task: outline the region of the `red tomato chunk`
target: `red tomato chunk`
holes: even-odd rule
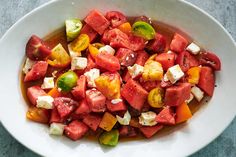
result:
[[[115,28],[126,22],[127,20],[124,14],[120,12],[116,11],[109,11],[111,12],[107,12],[105,16],[110,22],[112,27]]]
[[[214,89],[215,85],[215,77],[213,71],[210,67],[202,67],[201,69],[199,82],[198,85],[207,95],[212,96],[213,96]]]
[[[46,75],[47,70],[48,66],[48,63],[45,61],[41,61],[37,62],[37,63],[33,65],[32,69],[27,73],[24,79],[24,82],[34,81],[42,78]]]
[[[125,48],[121,48],[116,52],[116,56],[119,60],[121,66],[126,66],[124,67],[132,66],[135,62],[137,57],[137,53],[136,53],[131,50]]]

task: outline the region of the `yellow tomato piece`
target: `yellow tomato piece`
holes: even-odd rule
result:
[[[103,47],[104,45],[105,44],[97,43],[92,43],[94,44],[89,44],[89,48],[88,46],[89,50],[89,52],[91,56],[95,59],[99,52],[99,48]]]
[[[148,60],[145,64],[144,67],[144,71],[142,75],[142,77],[144,81],[151,81],[162,80],[163,76],[163,70],[162,65],[158,62],[152,60]]]
[[[118,28],[118,29],[127,34],[129,34],[131,32],[132,28],[129,22],[128,22],[121,24]]]
[[[120,97],[120,77],[118,73],[104,73],[96,79],[95,80],[96,87],[106,98],[110,100],[115,99],[121,98]]]
[[[157,55],[158,54],[154,54],[150,56],[147,61],[154,60],[155,60],[155,59]]]
[[[29,107],[29,108],[26,115],[27,119],[40,123],[48,123],[49,119],[48,115],[48,111],[45,109],[34,107]]]
[[[106,45],[103,45],[105,44],[100,43],[93,43],[92,45],[98,49]]]
[[[71,60],[70,56],[68,54],[61,44],[59,44],[53,48],[52,51],[51,55],[49,56],[47,61],[49,65],[53,66],[54,67],[58,67],[60,68],[68,66],[70,64]]]
[[[86,34],[82,34],[80,35],[74,40],[70,43],[72,51],[80,53],[78,52],[80,52],[86,49],[89,45],[90,40],[88,35]]]
[[[115,117],[111,114],[109,112],[105,112],[105,113],[99,125],[99,127],[107,131],[113,130],[112,129],[116,123],[117,121],[116,117]]]
[[[177,105],[176,112],[176,123],[180,123],[185,121],[192,117],[192,114],[187,104],[188,103],[184,103],[182,104],[178,106]]]
[[[199,67],[194,67],[190,68],[187,72],[188,78],[188,82],[192,84],[198,84],[200,76],[200,72],[201,68]]]
[[[96,47],[90,44],[89,45],[89,51],[90,55],[94,58],[96,58],[97,54],[98,56],[99,51]]]
[[[155,108],[159,108],[163,107],[164,104],[163,101],[164,92],[162,88],[155,88],[151,90],[148,95],[148,101],[149,105]]]

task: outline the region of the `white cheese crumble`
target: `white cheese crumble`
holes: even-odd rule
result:
[[[45,77],[42,85],[41,86],[42,89],[50,89],[54,88],[55,84],[54,86],[54,77]]]
[[[197,100],[199,103],[201,101],[204,96],[204,92],[199,88],[196,86],[195,86],[191,88],[191,92]]]
[[[140,117],[139,118],[139,123],[144,126],[153,126],[157,124],[156,119],[156,113],[152,111],[148,111],[148,112],[141,113]]]
[[[142,74],[144,70],[144,67],[138,64],[134,64],[133,66],[129,66],[128,69],[128,71],[132,78],[138,77],[137,76]]]
[[[64,128],[66,125],[59,123],[51,123],[50,127],[49,132],[51,135],[56,135],[60,136],[63,135],[64,129]]]
[[[25,62],[25,64],[23,68],[23,72],[26,74],[29,72],[32,67],[36,62],[37,61],[30,60],[28,57]]]
[[[125,113],[123,118],[117,115],[116,116],[118,122],[122,125],[129,125],[131,118],[131,116],[128,110],[127,109],[126,113]]]
[[[52,72],[52,75],[55,79],[57,76],[56,75],[58,71],[56,70]]]
[[[36,107],[40,108],[49,109],[53,109],[53,103],[54,99],[50,96],[48,95],[46,96],[39,96],[36,101],[37,103]]]
[[[95,80],[97,78],[100,76],[100,70],[95,68],[94,68],[89,71],[84,73],[85,77],[86,75],[88,86],[91,87],[96,87]]]
[[[190,98],[186,100],[186,103],[190,103],[192,101],[194,97],[192,93],[190,93]]]
[[[192,42],[192,43],[187,46],[186,50],[190,52],[195,55],[197,55],[200,51],[201,50],[199,46]]]
[[[174,52],[170,50],[169,50],[168,49],[167,54],[170,54]]]
[[[119,103],[123,101],[122,99],[112,99],[111,101],[112,105],[113,103],[114,105]]]
[[[166,75],[169,81],[173,84],[179,80],[180,78],[184,76],[184,74],[179,65],[178,64],[176,65],[171,67],[167,70]]]
[[[99,49],[99,53],[103,52],[104,50],[107,54],[108,53],[112,55],[116,54],[115,53],[115,50],[109,45],[106,45],[100,48]]]
[[[71,64],[71,70],[82,70],[86,68],[88,63],[87,58],[83,57],[72,57]]]

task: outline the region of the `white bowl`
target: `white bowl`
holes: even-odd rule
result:
[[[158,156],[185,156],[193,153],[205,146],[219,135],[229,124],[235,116],[236,112],[235,86],[236,74],[236,63],[234,59],[236,58],[236,47],[232,38],[222,26],[213,18],[203,11],[192,5],[184,1],[172,0],[159,1],[155,0],[143,1],[145,0],[98,0],[100,1],[92,0],[60,0],[50,2],[36,9],[28,14],[11,27],[3,37],[0,42],[1,82],[0,95],[1,93],[0,114],[1,122],[8,131],[21,143],[35,152],[44,156],[68,156],[72,157],[76,156],[97,157],[102,156],[113,157],[130,155],[130,157],[143,156],[147,156],[151,157]],[[42,125],[28,121],[25,117],[27,107],[20,90],[20,71],[25,53],[25,45],[27,41],[32,34],[36,34],[42,37],[63,26],[64,20],[71,17],[78,17],[82,19],[92,8],[96,8],[104,12],[108,10],[120,10],[126,15],[133,16],[144,15],[171,25],[180,29],[189,35],[199,44],[204,48],[215,52],[221,59],[223,65],[221,72],[217,73],[217,87],[213,97],[209,104],[205,105],[185,124],[176,128],[168,134],[156,136],[149,140],[141,140],[125,142],[121,142],[117,147],[109,149],[103,148],[95,141],[81,140],[73,142],[63,137],[59,138],[49,136],[47,126]]]

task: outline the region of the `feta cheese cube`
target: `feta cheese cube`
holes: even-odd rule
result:
[[[167,54],[170,54],[174,52],[170,50],[169,50],[168,49]]]
[[[122,99],[112,99],[111,102],[113,104],[117,104],[123,101]]]
[[[36,99],[37,104],[36,107],[40,108],[49,109],[53,109],[53,103],[54,99],[50,96],[49,95],[47,96],[39,96],[37,100]]]
[[[187,101],[186,99],[186,103],[190,103],[193,99],[194,97],[192,93],[190,93],[190,97]]]
[[[169,81],[168,76],[167,78],[167,74],[164,74],[163,79],[165,82]]]
[[[191,92],[197,100],[199,103],[201,101],[204,96],[204,92],[199,88],[196,86],[195,86],[191,88]]]
[[[37,61],[30,60],[28,57],[25,62],[25,64],[23,68],[23,71],[25,74],[29,72],[29,71],[36,62]]]
[[[88,63],[87,58],[83,57],[72,57],[71,64],[71,69],[74,70],[82,70],[86,68]]]
[[[81,52],[76,52],[72,50],[71,44],[68,44],[69,55],[72,57],[76,57],[81,56]]]
[[[136,64],[132,65],[134,66],[129,66],[128,69],[128,71],[132,78],[138,77],[137,76],[142,74],[144,70],[144,67],[140,65]]]
[[[139,123],[144,126],[153,126],[157,124],[156,119],[156,113],[152,111],[148,111],[148,112],[141,113],[140,117],[139,118]]]
[[[64,128],[66,125],[59,123],[51,123],[50,127],[49,132],[51,135],[59,135],[59,136],[63,135],[64,129]]]
[[[95,80],[97,78],[100,76],[100,70],[95,68],[94,68],[89,71],[84,73],[85,77],[86,75],[88,86],[91,87],[96,87]]]
[[[52,75],[55,79],[57,76],[55,75],[59,72],[56,70],[52,72]]]
[[[41,86],[42,89],[50,89],[54,88],[54,78],[52,77],[45,77],[42,85]]]
[[[200,51],[201,50],[199,46],[194,43],[191,43],[191,44],[187,46],[186,50],[190,52],[195,55],[197,55]]]
[[[166,75],[169,81],[173,84],[178,81],[178,80],[184,76],[184,74],[179,65],[178,64],[176,65],[171,67],[167,70]]]
[[[99,53],[105,51],[105,52],[110,54],[113,55],[115,54],[115,50],[110,46],[108,45],[106,45],[100,48],[99,49]]]
[[[131,118],[131,116],[128,110],[127,109],[126,113],[125,113],[123,118],[117,115],[116,116],[118,122],[122,125],[129,125]]]

